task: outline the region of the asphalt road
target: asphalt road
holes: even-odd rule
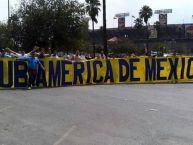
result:
[[[193,145],[193,84],[155,84],[153,85],[117,85],[72,87],[44,89],[24,90],[0,90],[0,145]]]

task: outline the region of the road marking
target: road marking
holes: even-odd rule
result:
[[[63,141],[76,129],[76,126],[72,126],[59,140],[55,143],[52,145],[60,145],[62,142]]]
[[[149,109],[149,111],[153,111],[157,112],[159,110],[155,109]]]
[[[6,106],[8,107],[5,107],[1,109],[0,108],[0,113],[2,113],[2,112],[7,110],[14,107],[8,106]]]

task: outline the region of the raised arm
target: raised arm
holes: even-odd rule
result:
[[[28,53],[29,54],[36,52],[39,48],[38,46],[34,46],[33,50]]]
[[[5,49],[11,53],[16,54],[18,54],[18,53],[14,51],[9,48],[7,48]]]

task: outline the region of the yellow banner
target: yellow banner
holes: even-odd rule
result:
[[[38,74],[36,80],[36,85],[39,86],[57,87],[71,85],[78,85],[101,84],[105,84],[136,83],[178,83],[193,82],[193,57],[179,56],[181,57],[163,57],[157,58],[145,57],[141,57],[122,59],[113,59],[93,60],[81,62],[73,62],[66,60],[62,58],[45,58],[41,60],[46,70],[44,72],[39,66],[38,70]],[[27,87],[28,79],[28,67],[26,61],[21,61],[11,58],[0,58],[0,88],[14,88]]]

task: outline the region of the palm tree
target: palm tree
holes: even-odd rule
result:
[[[145,5],[140,9],[139,15],[141,19],[142,18],[144,21],[146,25],[147,32],[145,33],[147,33],[146,38],[147,36],[146,48],[148,52],[148,41],[149,37],[148,26],[148,19],[152,17],[153,13],[151,8],[149,6]]]
[[[135,29],[141,29],[143,26],[143,20],[140,18],[136,18],[134,21],[135,25],[134,26]]]
[[[140,18],[144,19],[144,21],[146,24],[147,27],[148,19],[152,17],[153,13],[151,8],[148,6],[146,5],[142,7],[139,13]]]
[[[101,5],[99,0],[85,0],[86,4],[86,11],[90,17],[92,21],[92,25],[93,35],[93,46],[94,56],[95,54],[95,49],[94,34],[94,23],[98,23],[98,21],[96,17],[98,16],[100,10],[99,6],[100,8]]]

